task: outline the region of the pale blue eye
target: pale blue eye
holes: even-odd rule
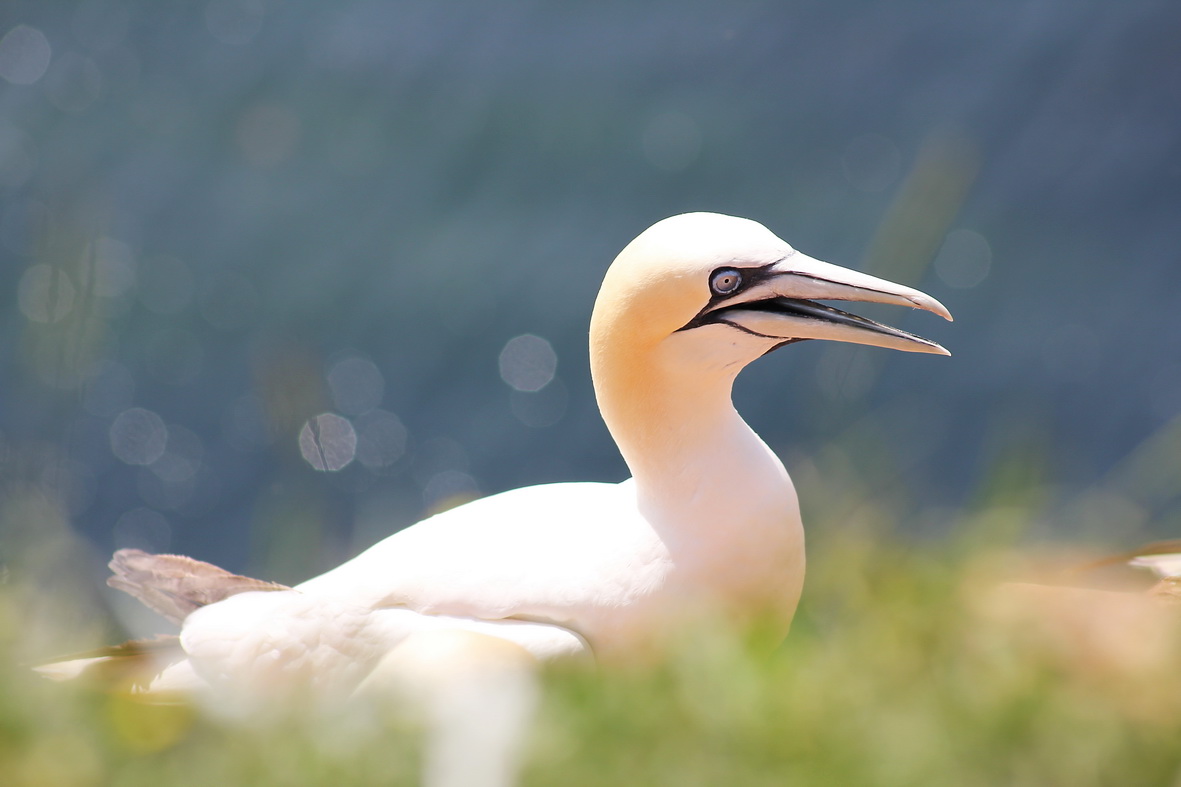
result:
[[[742,275],[738,270],[726,268],[715,271],[711,276],[710,285],[712,292],[716,295],[727,295],[732,294],[738,290],[742,282]]]

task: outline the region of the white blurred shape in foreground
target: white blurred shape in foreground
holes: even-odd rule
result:
[[[1129,561],[1129,565],[1150,569],[1160,578],[1173,577],[1181,577],[1181,553],[1171,553],[1167,554],[1145,555],[1133,558]]]
[[[423,716],[427,731],[423,784],[427,787],[508,787],[516,782],[524,741],[535,712],[539,696],[535,659],[523,647],[499,638],[450,628],[414,634],[385,657],[356,691],[358,698],[379,699],[391,693],[401,700],[409,700]]]

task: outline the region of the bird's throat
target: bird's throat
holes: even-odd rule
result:
[[[720,482],[731,470],[766,461],[777,462],[737,413],[731,402],[732,374],[687,367],[670,361],[658,352],[638,352],[633,346],[630,352],[592,353],[592,374],[601,413],[639,487],[647,495],[681,499],[701,493],[703,487]]]
[[[668,362],[657,355],[619,354],[613,357],[601,354],[591,363],[600,410],[634,477],[638,508],[665,544],[679,577],[687,578],[687,587],[703,587],[726,608],[756,607],[772,613],[787,624],[798,600],[803,575],[804,539],[795,490],[781,462],[735,411],[730,398],[733,376]]]

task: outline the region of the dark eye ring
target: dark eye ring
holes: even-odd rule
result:
[[[715,295],[730,295],[735,293],[742,285],[742,275],[740,271],[732,268],[723,268],[716,271],[711,275],[710,284],[710,288]]]

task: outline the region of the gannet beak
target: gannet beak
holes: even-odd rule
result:
[[[953,317],[944,306],[931,296],[909,287],[811,258],[798,251],[777,262],[760,268],[741,271],[751,282],[731,297],[716,300],[690,325],[721,321],[746,332],[782,340],[823,339],[877,346],[911,352],[951,355],[941,345],[913,334],[818,303],[813,300],[832,300],[882,303],[906,306],[931,312],[951,321]]]

